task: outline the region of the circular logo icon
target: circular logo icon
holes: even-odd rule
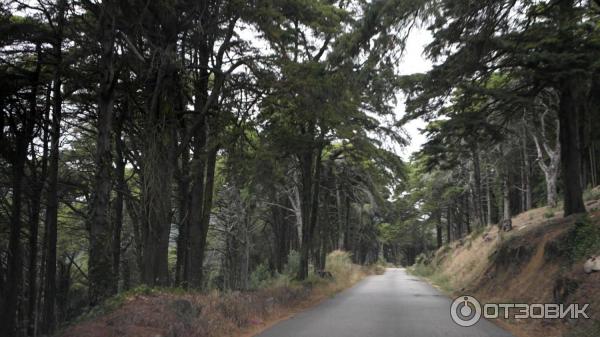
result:
[[[481,319],[482,313],[482,308],[480,302],[472,296],[461,296],[454,300],[451,306],[451,316],[454,322],[459,325],[465,327],[469,327],[474,325]]]

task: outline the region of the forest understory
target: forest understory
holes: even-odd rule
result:
[[[112,298],[78,318],[69,326],[64,328],[56,335],[63,337],[114,337],[118,336],[139,337],[240,337],[253,336],[264,330],[281,320],[290,318],[298,312],[315,305],[327,298],[354,285],[365,277],[386,272],[382,265],[367,267],[352,264],[348,254],[337,250],[327,256],[332,276],[324,278],[312,274],[308,280],[301,282],[294,281],[287,275],[279,275],[275,278],[263,280],[261,287],[252,291],[233,291],[225,292],[213,291],[209,293],[191,292],[180,289],[155,289],[140,287]]]

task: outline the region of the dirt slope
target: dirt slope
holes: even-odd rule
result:
[[[519,337],[600,336],[600,273],[588,275],[582,272],[586,254],[600,254],[600,201],[594,200],[586,203],[590,214],[586,217],[576,216],[562,219],[561,211],[542,208],[533,210],[513,218],[514,231],[501,234],[495,226],[472,235],[448,247],[443,247],[432,257],[415,268],[415,272],[425,276],[453,295],[469,294],[486,303],[589,303],[591,320],[504,320],[496,322],[507,328]]]

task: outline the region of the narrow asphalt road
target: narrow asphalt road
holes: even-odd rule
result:
[[[472,327],[461,327],[452,321],[450,313],[451,300],[434,288],[416,277],[407,274],[404,269],[388,269],[384,275],[369,277],[354,287],[326,301],[318,306],[280,323],[259,335],[257,337],[435,337],[439,336],[452,337],[512,337],[512,335],[484,319]]]

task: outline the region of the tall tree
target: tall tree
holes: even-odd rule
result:
[[[116,14],[118,1],[104,0],[96,10],[98,18],[98,25],[97,32],[99,37],[100,49],[98,68],[100,75],[100,83],[97,95],[98,99],[97,130],[95,164],[95,177],[92,201],[89,218],[90,240],[89,265],[90,293],[89,297],[91,305],[98,304],[112,294],[118,278],[113,272],[113,248],[111,244],[113,233],[111,229],[110,204],[113,165],[112,156],[112,126],[115,96],[116,76],[115,72],[114,55],[116,31]]]
[[[41,332],[47,334],[53,332],[56,326],[56,291],[57,241],[58,231],[59,185],[58,187],[61,128],[63,97],[62,89],[64,65],[63,60],[63,48],[66,14],[68,3],[64,0],[59,0],[55,6],[55,18],[48,18],[50,24],[53,28],[52,55],[54,70],[52,85],[52,114],[48,176],[48,182],[46,200],[45,230],[47,241],[45,280],[44,293],[44,306]]]

